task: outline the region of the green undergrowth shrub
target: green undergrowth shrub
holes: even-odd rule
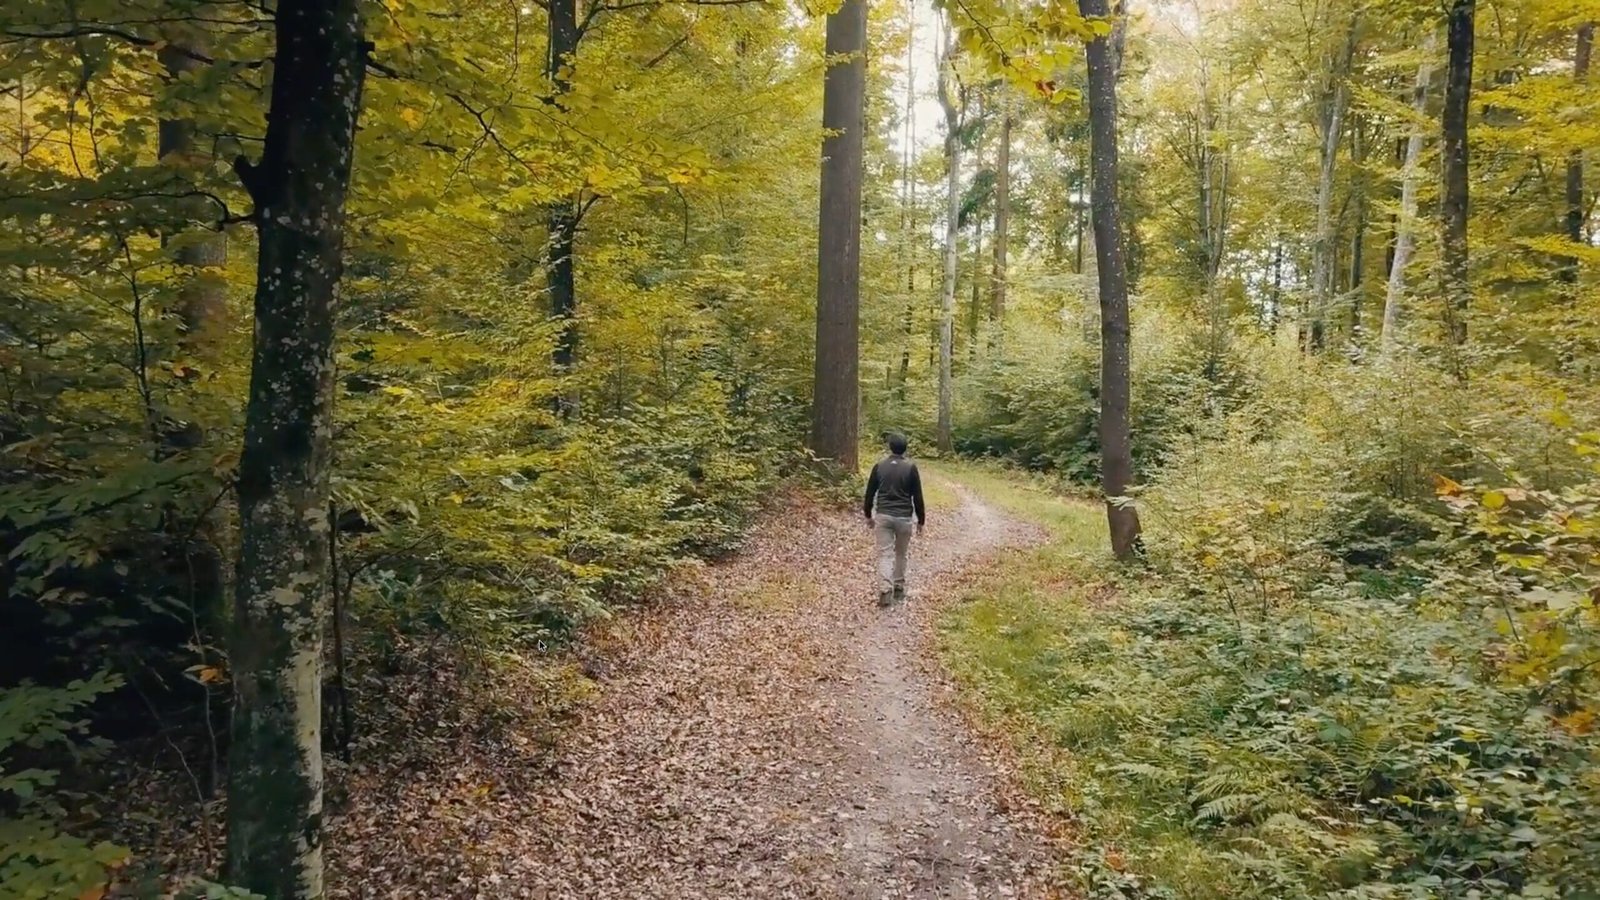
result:
[[[1034,749],[1033,785],[1083,826],[1073,869],[1088,894],[1106,897],[1600,897],[1600,738],[1596,726],[1600,662],[1599,439],[1593,397],[1564,395],[1553,382],[1514,368],[1483,374],[1465,388],[1404,358],[1360,367],[1280,363],[1270,356],[1258,375],[1272,389],[1230,411],[1192,423],[1195,441],[1172,452],[1141,499],[1149,553],[1144,569],[1118,571],[1104,558],[1101,509],[1044,499],[1018,507],[1035,516],[1054,504],[1052,546],[987,577],[946,623],[945,656],[989,711]]]
[[[360,524],[340,539],[356,621],[370,634],[445,633],[469,645],[493,649],[559,643],[577,627],[639,597],[663,572],[682,559],[717,555],[737,545],[751,517],[784,475],[804,468],[789,422],[772,409],[741,410],[726,381],[704,372],[677,386],[670,401],[643,393],[605,402],[598,398],[574,421],[561,422],[552,410],[556,387],[511,368],[479,377],[475,389],[452,396],[401,367],[368,376],[383,386],[345,408],[351,424],[334,490],[338,502]],[[435,380],[446,356],[432,351],[426,373]],[[469,371],[480,363],[470,357],[460,364]]]
[[[1027,330],[1008,335],[1004,354],[989,355],[958,381],[954,437],[957,450],[966,455],[999,457],[1030,469],[1049,471],[1078,484],[1091,485],[1098,480],[1099,335],[1064,325],[1058,329]],[[1153,312],[1135,315],[1132,366],[1134,458],[1142,470],[1156,466],[1193,437],[1196,425],[1208,415],[1233,408],[1254,394],[1265,342],[1244,337],[1219,350],[1212,347],[1201,330]]]
[[[340,311],[330,521],[342,664],[329,641],[328,746],[382,766],[407,755],[445,761],[464,736],[514,730],[543,739],[584,681],[560,651],[584,625],[640,598],[675,562],[727,553],[784,478],[805,468],[800,447],[806,421],[804,347],[762,306],[766,285],[754,284],[746,303],[727,298],[714,273],[623,290],[624,270],[588,295],[584,365],[563,379],[551,370],[554,336],[542,283],[447,251],[420,261],[364,233],[354,237]],[[18,376],[0,423],[0,702],[18,702],[107,668],[120,679],[76,710],[90,733],[127,745],[128,757],[157,740],[163,765],[183,759],[206,782],[225,772],[229,679],[226,651],[236,516],[232,488],[247,371],[249,248],[241,245],[229,270],[236,327],[220,339],[214,359],[180,355],[176,319],[152,309],[146,321],[147,370],[126,365],[138,323],[47,321],[37,349],[7,343],[3,369]],[[60,833],[103,836],[118,816],[86,821],[77,802],[29,807],[27,821]],[[34,851],[28,863],[7,844],[0,859],[45,879],[56,864]],[[0,827],[13,828],[9,781],[0,781]],[[62,769],[75,790],[106,789],[106,781]],[[725,332],[754,333],[733,352],[720,341]],[[132,840],[139,868],[160,857]],[[164,799],[176,810],[191,802],[181,790]],[[557,396],[575,401],[558,416]],[[760,314],[761,329],[740,323]]]
[[[106,743],[87,735],[87,707],[98,697],[116,689],[119,679],[103,673],[55,687],[26,683],[0,691],[0,896],[24,900],[85,896],[106,884],[109,870],[125,860],[127,851],[110,843],[81,837],[79,826],[94,817],[94,808],[80,795],[60,787],[62,772],[106,751]]]
[[[578,625],[636,597],[672,564],[687,557],[718,554],[736,545],[746,522],[779,474],[780,454],[745,454],[717,428],[702,430],[692,415],[644,412],[638,419],[580,428],[557,448],[469,461],[455,469],[433,497],[424,497],[360,546],[359,559],[376,567],[356,608],[372,628],[441,630],[488,644],[524,643],[561,637]]]

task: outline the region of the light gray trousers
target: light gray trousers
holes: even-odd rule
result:
[[[906,574],[908,549],[915,531],[914,518],[889,516],[879,513],[873,517],[878,562],[879,588],[882,593],[895,589],[904,590]]]

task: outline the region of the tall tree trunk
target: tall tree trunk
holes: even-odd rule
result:
[[[1424,48],[1425,58],[1418,68],[1412,96],[1413,123],[1405,145],[1401,174],[1401,199],[1394,230],[1395,236],[1390,264],[1381,326],[1380,345],[1383,353],[1391,350],[1397,337],[1397,330],[1406,284],[1405,271],[1415,246],[1415,222],[1416,218],[1419,168],[1424,142],[1423,122],[1426,112],[1428,86],[1432,78],[1436,37],[1431,34]]]
[[[902,324],[901,349],[896,387],[896,398],[902,403],[906,401],[914,323],[915,297],[915,261],[912,246],[912,209],[915,203],[916,193],[912,173],[912,158],[915,152],[915,89],[916,5],[911,3],[907,5],[906,81],[902,116],[903,120],[901,148],[901,189],[900,244],[906,291]]]
[[[1585,225],[1587,218],[1585,191],[1584,151],[1581,147],[1569,150],[1566,168],[1566,212],[1565,217],[1566,235],[1572,243],[1580,245],[1586,243]],[[1574,80],[1581,86],[1587,83],[1592,53],[1595,27],[1593,23],[1585,23],[1577,29],[1574,63]],[[1568,257],[1562,264],[1558,274],[1563,282],[1570,284],[1577,282],[1579,260],[1575,257]]]
[[[231,663],[236,695],[231,739],[227,858],[229,882],[278,900],[317,898],[323,895],[321,711],[322,636],[327,611],[329,464],[332,424],[336,291],[342,268],[345,199],[350,177],[366,49],[358,0],[279,0],[275,14],[276,48],[264,151],[260,164],[235,163],[252,199],[259,237],[252,372],[238,480],[241,544],[236,584]]]
[[[1087,233],[1086,223],[1088,203],[1086,197],[1089,190],[1089,164],[1085,154],[1080,154],[1080,159],[1073,200],[1075,209],[1074,274],[1084,275],[1086,233]]]
[[[169,236],[177,239],[171,254],[181,273],[177,300],[182,329],[179,349],[190,360],[212,369],[222,363],[222,349],[229,325],[226,286],[221,269],[226,263],[227,239],[223,231],[193,226]],[[207,636],[198,650],[200,664],[211,664],[208,644],[225,640],[228,594],[226,563],[222,548],[226,526],[224,511],[213,503],[197,522],[179,524],[170,518],[170,535],[181,557],[190,607]],[[200,154],[195,138],[195,122],[188,118],[167,118],[158,123],[158,160],[181,173],[185,181],[195,181],[211,164],[211,153]],[[199,27],[168,29],[159,57],[171,82],[177,82],[201,63],[196,57],[207,50]],[[162,422],[163,455],[200,447],[206,438],[204,423],[169,420]],[[204,792],[209,796],[220,788],[221,762],[213,741],[204,780]],[[214,685],[199,683],[207,710],[226,706],[210,703]]]
[[[997,337],[1002,330],[1007,296],[1008,243],[1010,208],[1010,150],[1013,121],[1009,103],[1002,97],[1003,111],[996,165],[995,208],[993,239],[993,266],[990,305],[990,318],[995,321]]]
[[[226,262],[227,240],[222,232],[201,231],[185,235],[173,254],[176,263],[186,270],[179,292],[179,310],[183,331],[183,347],[186,353],[210,363],[216,363],[215,353],[228,325],[226,313],[226,288],[219,270]],[[209,152],[201,159],[195,140],[195,122],[186,118],[161,119],[158,129],[158,157],[161,162],[188,173],[203,171],[209,162]],[[187,30],[182,34],[171,34],[159,55],[170,79],[175,82],[201,64],[195,57],[206,50],[200,34]]]
[[[1088,99],[1091,134],[1093,222],[1100,293],[1102,353],[1099,430],[1102,476],[1112,550],[1118,559],[1130,559],[1139,546],[1140,526],[1138,514],[1127,494],[1134,481],[1130,426],[1130,338],[1128,288],[1118,184],[1117,63],[1109,36],[1097,36],[1087,45]],[[1103,19],[1108,15],[1106,0],[1078,0],[1082,16]]]
[[[1272,273],[1272,281],[1268,314],[1268,331],[1276,336],[1281,314],[1283,263],[1284,251],[1282,235],[1274,240],[1274,251]]]
[[[1231,98],[1230,78],[1225,75],[1219,111],[1213,111],[1209,70],[1203,66],[1199,85],[1202,95],[1201,107],[1195,119],[1194,148],[1199,185],[1198,227],[1202,252],[1202,273],[1207,315],[1207,357],[1205,371],[1207,379],[1217,378],[1229,340],[1228,303],[1220,288],[1220,271],[1226,248],[1228,226],[1231,149],[1228,144]],[[1223,138],[1223,148],[1216,147],[1219,130]]]
[[[1357,37],[1358,22],[1353,18],[1345,44],[1333,63],[1328,90],[1324,98],[1323,127],[1316,214],[1316,232],[1313,263],[1313,294],[1308,339],[1310,349],[1321,349],[1325,341],[1326,320],[1332,301],[1335,284],[1336,225],[1332,213],[1337,157],[1342,138],[1344,119],[1349,93],[1348,81]]]
[[[953,336],[957,275],[960,199],[960,153],[959,134],[961,110],[954,95],[953,72],[954,40],[952,27],[947,21],[938,74],[938,93],[945,120],[944,152],[947,169],[943,282],[941,297],[940,335],[936,445],[941,452],[949,453],[953,448],[952,423],[953,390],[952,385]]]
[[[1364,122],[1358,118],[1352,133],[1352,163],[1358,175],[1352,187],[1355,192],[1355,205],[1353,234],[1351,238],[1348,277],[1348,294],[1350,298],[1350,318],[1351,340],[1357,339],[1362,328],[1364,299],[1365,245],[1369,219],[1368,179],[1364,170],[1367,150]]]
[[[1067,223],[1071,214],[1071,179],[1063,165],[1062,184],[1064,200],[1060,210],[1051,210],[1049,234],[1049,261],[1051,270],[1060,270],[1065,263],[1066,246],[1065,241]],[[1053,141],[1050,146],[1053,152],[1057,149]]]
[[[967,326],[968,336],[967,357],[976,358],[980,320],[982,316],[983,304],[982,298],[984,283],[982,258],[983,254],[983,219],[977,215],[973,216],[974,231],[971,266],[971,296],[967,313]]]
[[[897,386],[897,398],[903,402],[907,399],[911,353],[911,343],[913,339],[915,320],[915,263],[913,259],[906,272],[907,299],[902,319],[902,347],[900,356]]]
[[[1473,65],[1476,0],[1453,0],[1448,17],[1448,60],[1442,121],[1443,191],[1440,207],[1441,223],[1441,271],[1444,301],[1444,317],[1449,345],[1458,348],[1466,343],[1468,333],[1466,317],[1471,301],[1469,265],[1468,228],[1470,211],[1468,126]],[[1458,353],[1451,361],[1458,375],[1463,374]]]
[[[1400,217],[1397,212],[1390,212],[1383,267],[1383,272],[1387,275],[1392,269],[1400,225]],[[1408,133],[1395,139],[1393,163],[1397,171],[1403,168],[1409,143]],[[1397,206],[1401,199],[1401,182],[1396,180],[1392,194],[1393,201]]]
[[[865,0],[845,0],[839,11],[827,16],[825,49],[829,63],[825,74],[823,124],[828,133],[822,145],[821,190],[812,444],[816,456],[853,473],[858,463],[859,367],[859,266],[864,142],[867,7]]]
[[[545,274],[550,300],[552,317],[561,324],[552,359],[557,375],[569,375],[575,366],[579,339],[574,254],[579,215],[579,197],[571,196],[552,204],[548,212]],[[577,21],[576,0],[548,0],[546,74],[553,92],[553,102],[558,104],[571,87],[571,70],[575,63],[580,33]],[[569,387],[563,387],[557,399],[557,409],[565,415],[573,413],[576,407],[576,397]]]

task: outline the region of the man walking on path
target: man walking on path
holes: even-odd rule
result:
[[[919,472],[915,463],[906,458],[907,439],[898,433],[886,437],[890,455],[874,465],[867,484],[864,502],[864,513],[875,534],[879,577],[879,605],[885,607],[904,601],[907,553],[913,532],[920,535],[925,524],[926,514]]]

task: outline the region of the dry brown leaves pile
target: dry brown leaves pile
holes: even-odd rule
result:
[[[327,840],[331,898],[872,897],[1053,897],[1051,824],[1015,788],[1004,756],[989,755],[954,711],[928,649],[930,618],[965,569],[1039,537],[959,488],[961,508],[935,511],[926,536],[914,543],[909,604],[892,610],[876,609],[870,533],[859,517],[796,499],[758,529],[748,547],[726,562],[680,573],[658,606],[616,622],[587,642],[583,667],[600,682],[551,749],[528,733],[464,742],[436,765],[340,773],[347,800],[330,816]]]

